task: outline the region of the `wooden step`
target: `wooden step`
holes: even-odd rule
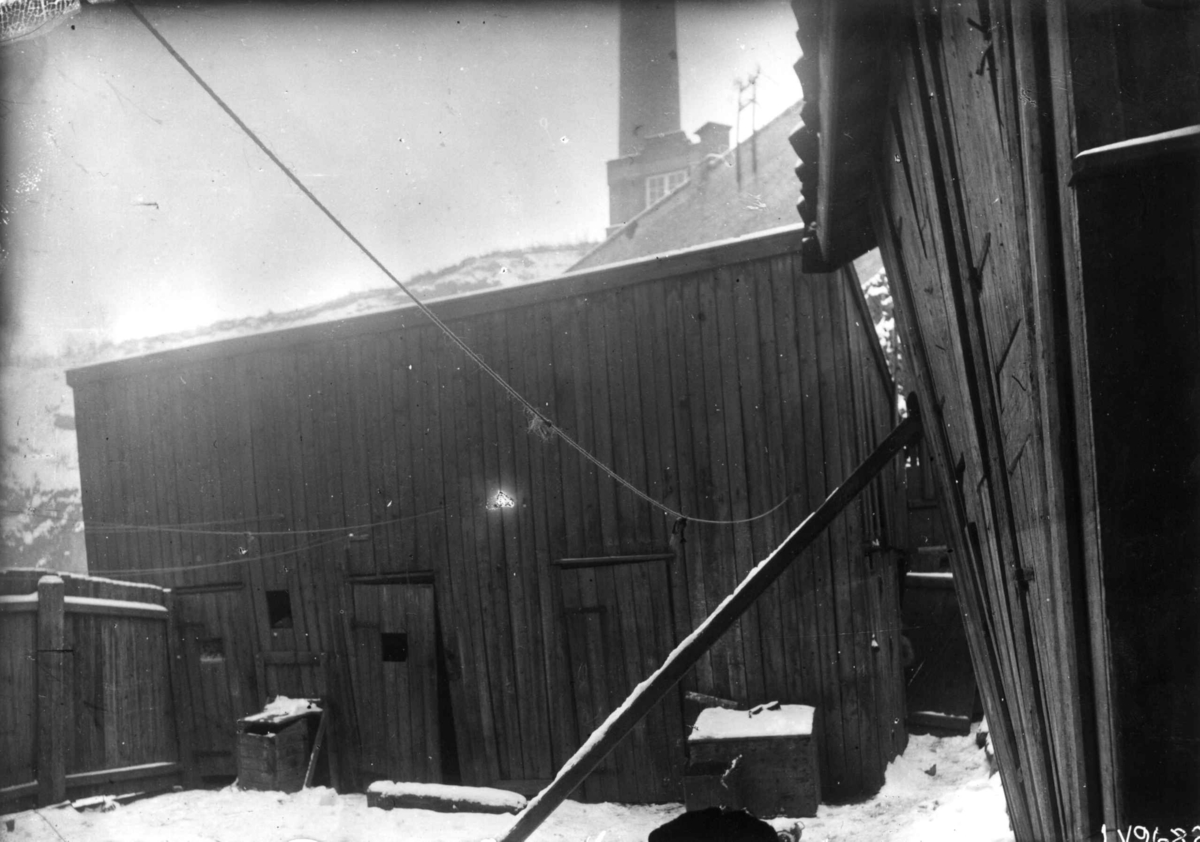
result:
[[[928,572],[908,571],[905,576],[905,583],[907,587],[925,589],[943,589],[952,590],[954,586],[954,578],[951,571]]]

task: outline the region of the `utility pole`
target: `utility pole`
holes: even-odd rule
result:
[[[757,83],[761,70],[757,65],[754,72],[744,80],[735,78],[735,85],[738,91],[737,112],[735,134],[737,142],[737,151],[735,155],[737,169],[736,176],[739,190],[742,184],[740,118],[743,110],[750,107],[751,113],[751,129],[750,133],[752,162],[752,174],[757,174],[756,114],[757,94]]]

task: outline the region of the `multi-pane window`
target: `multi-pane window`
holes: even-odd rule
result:
[[[646,179],[646,207],[650,206],[678,188],[687,180],[688,170],[680,170],[673,172],[651,176]]]

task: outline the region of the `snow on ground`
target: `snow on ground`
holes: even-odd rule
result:
[[[228,789],[217,791],[188,791],[144,799],[108,812],[50,808],[16,814],[12,831],[0,830],[0,837],[13,842],[248,842],[364,842],[377,839],[396,839],[408,842],[476,842],[501,835],[515,820],[511,815],[445,814],[422,810],[383,810],[367,807],[365,795],[339,795],[323,787],[291,795]],[[848,842],[854,840],[902,842],[948,842],[965,838],[978,842],[1012,841],[998,775],[989,776],[984,752],[976,747],[974,736],[943,738],[913,735],[906,752],[889,767],[885,786],[874,798],[855,804],[821,805],[816,818],[803,819],[803,842]],[[645,839],[650,831],[683,812],[680,805],[632,806],[613,804],[584,804],[568,801],[532,836],[533,842],[634,842]]]
[[[804,841],[847,842],[851,840],[888,840],[892,842],[948,842],[961,839],[976,842],[1010,842],[1014,837],[1009,825],[999,774],[990,775],[984,751],[977,747],[974,734],[966,737],[936,737],[928,735],[911,735],[906,752],[888,767],[885,786],[877,795],[865,802],[842,805],[820,805],[817,818],[805,819]]]

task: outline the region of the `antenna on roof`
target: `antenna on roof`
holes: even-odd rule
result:
[[[754,71],[744,81],[740,78],[735,79],[735,86],[738,91],[738,97],[735,136],[737,143],[735,155],[737,167],[737,182],[740,190],[742,180],[741,173],[741,146],[740,123],[742,111],[748,107],[751,111],[751,123],[750,140],[752,160],[752,173],[757,174],[756,114],[757,94],[757,84],[761,69],[757,64]],[[749,96],[745,96],[748,90]]]

